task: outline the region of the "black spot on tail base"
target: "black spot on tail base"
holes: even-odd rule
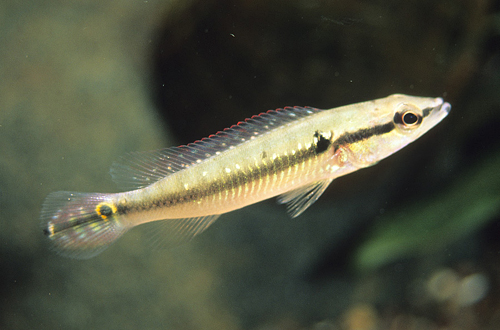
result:
[[[98,204],[95,210],[97,214],[101,218],[105,220],[114,214],[117,210],[116,206],[114,204],[110,204],[106,202],[101,202],[103,203]]]
[[[105,216],[107,217],[112,215],[113,214],[113,210],[107,205],[105,204],[100,207],[100,212],[101,216]]]

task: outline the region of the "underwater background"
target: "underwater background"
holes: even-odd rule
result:
[[[355,330],[500,329],[500,3],[492,0],[327,1],[313,0],[32,1],[3,0],[0,9],[0,329],[350,329]],[[108,172],[111,163],[126,152],[157,149],[192,142],[268,109],[297,105],[329,108],[387,96],[394,93],[440,97],[453,104],[450,116],[420,139],[379,164],[335,180],[320,199],[300,217],[290,220],[284,207],[271,199],[224,215],[202,235],[177,248],[168,250],[151,248],[147,225],[133,229],[98,257],[83,261],[64,258],[51,252],[38,220],[43,200],[51,191],[118,192]]]

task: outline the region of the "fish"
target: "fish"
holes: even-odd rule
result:
[[[159,221],[163,228],[159,233],[172,246],[184,243],[207,229],[221,215],[276,196],[279,203],[286,204],[290,217],[298,217],[318,199],[334,179],[375,164],[419,138],[448,115],[452,106],[441,98],[422,97],[396,94],[387,97],[325,110],[312,107],[286,107],[261,113],[208,137],[186,145],[145,152],[132,152],[120,158],[111,168],[112,179],[127,190],[119,193],[88,193],[61,191],[49,194],[43,204],[40,217],[43,232],[51,243],[51,248],[63,256],[79,259],[88,259],[100,253],[130,229],[141,224]]]

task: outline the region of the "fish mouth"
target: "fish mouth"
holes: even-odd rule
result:
[[[445,101],[440,97],[435,99],[436,106],[435,107],[433,112],[436,114],[432,117],[435,117],[437,121],[436,124],[446,117],[449,113],[451,110],[451,104],[447,102],[443,102]]]
[[[429,130],[434,127],[444,119],[448,115],[451,110],[451,103],[445,102],[442,98],[438,97],[430,100],[428,107],[423,110],[423,117],[427,117],[426,118],[420,131],[419,137],[420,136]]]
[[[443,100],[442,98],[438,98],[438,100],[442,103],[439,108],[439,111],[442,112],[446,113],[447,116],[451,110],[451,104],[447,102],[443,102]]]

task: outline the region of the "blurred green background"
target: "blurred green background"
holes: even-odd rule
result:
[[[499,329],[500,304],[500,4],[492,0],[329,1],[311,0],[34,1],[0,1],[0,329],[438,329]],[[297,219],[289,219],[283,206],[270,200],[222,216],[210,229],[189,243],[172,250],[151,249],[147,225],[132,230],[101,255],[86,261],[66,259],[50,252],[39,225],[39,213],[45,196],[53,191],[117,192],[108,170],[113,161],[128,151],[150,150],[192,142],[260,112],[288,105],[306,105],[329,108],[386,96],[393,93],[441,97],[452,104],[451,115],[421,139],[373,167],[336,179],[318,202]]]

